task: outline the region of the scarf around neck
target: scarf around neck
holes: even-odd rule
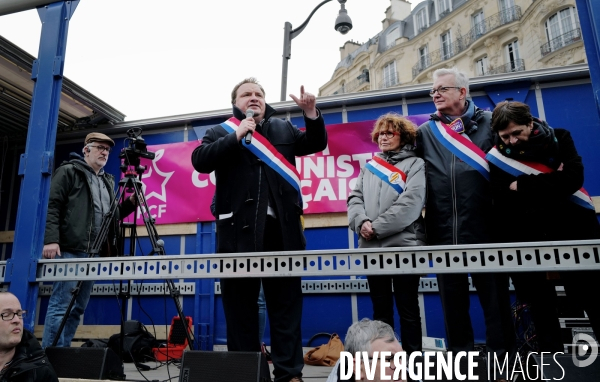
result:
[[[497,134],[496,137],[496,146],[501,153],[507,157],[517,160],[530,161],[544,164],[555,170],[560,166],[560,161],[558,157],[559,151],[558,141],[555,135],[554,129],[549,126],[546,122],[537,118],[533,118],[533,128],[531,133],[527,142],[523,142],[516,146],[505,145]]]
[[[475,106],[473,101],[467,100],[466,102],[467,106],[465,112],[460,116],[453,117],[442,113],[438,111],[436,114],[440,121],[446,124],[452,123],[455,119],[460,118],[465,126],[465,133],[469,134],[476,131],[478,127],[476,122],[473,118],[475,114]]]

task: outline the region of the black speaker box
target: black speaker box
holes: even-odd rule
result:
[[[225,352],[203,351],[185,351],[183,355],[179,382],[228,382],[233,381],[256,382],[271,382],[270,371],[266,358],[261,352]]]
[[[543,359],[537,354],[530,356],[527,366],[529,372],[524,380],[527,381],[559,380],[563,382],[595,382],[600,381],[600,360],[597,359],[589,365],[584,367],[580,367],[576,366],[571,354],[560,354],[556,355],[545,353]]]
[[[124,367],[123,363],[117,354],[112,350],[108,348],[78,347],[47,347],[45,350],[50,362],[59,378],[101,379],[121,380],[125,380]]]

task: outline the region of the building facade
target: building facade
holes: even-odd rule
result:
[[[330,81],[319,88],[319,95],[323,96],[389,88],[398,86],[432,82],[432,73],[439,68],[456,66],[465,71],[472,77],[587,63],[575,0],[424,0],[411,10],[411,3],[404,0],[392,0],[382,24],[382,31],[363,44],[350,41],[340,48],[341,58]]]

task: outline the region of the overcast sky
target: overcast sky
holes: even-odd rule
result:
[[[279,102],[280,94],[284,21],[289,21],[295,29],[306,19],[319,0],[219,0],[215,1],[201,0],[81,0],[70,22],[64,74],[68,78],[126,115],[127,121],[230,108],[230,89],[244,77],[256,76],[265,88],[267,102]],[[348,40],[364,42],[379,32],[390,0],[347,0],[346,7],[355,27],[348,34],[342,35],[333,29],[340,6],[337,0],[332,0],[317,11],[304,31],[293,40],[288,73],[288,93],[298,94],[302,83],[308,91],[318,95],[318,88],[329,80],[340,58],[339,48]],[[37,58],[42,24],[35,9],[0,17],[0,34]],[[412,0],[413,7],[422,0]]]

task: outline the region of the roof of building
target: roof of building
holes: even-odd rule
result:
[[[0,137],[7,137],[13,141],[25,141],[27,134],[33,91],[35,82],[31,78],[33,63],[36,58],[31,55],[6,39],[0,36]],[[64,76],[63,81],[58,122],[58,134],[70,131],[92,129],[101,124],[113,124],[124,120],[125,115]]]

